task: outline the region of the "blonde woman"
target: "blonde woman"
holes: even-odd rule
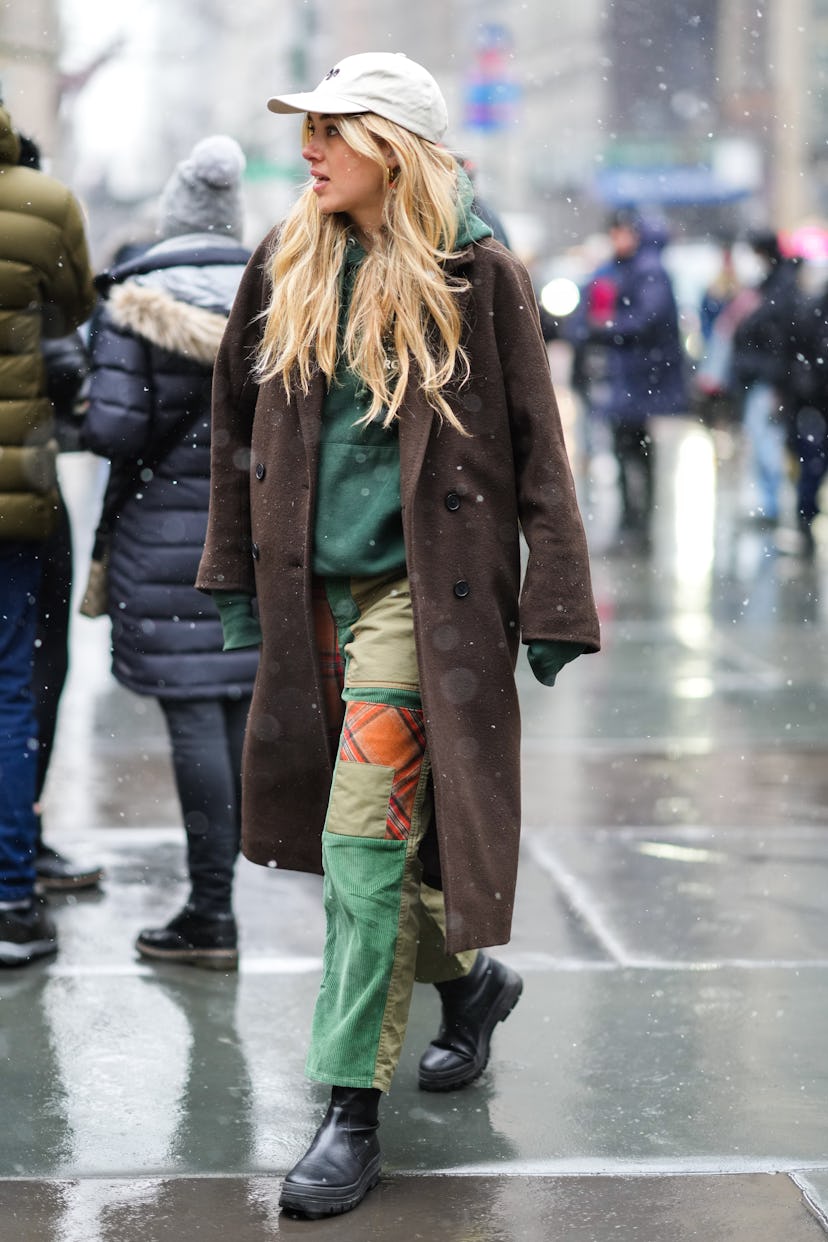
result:
[[[316,1218],[353,1209],[379,1178],[378,1103],[397,1067],[414,981],[435,983],[443,1006],[440,1031],[419,1062],[419,1086],[428,1092],[463,1088],[486,1068],[493,1028],[511,1012],[523,989],[519,975],[481,950],[510,936],[520,827],[519,714],[513,669],[522,637],[535,675],[550,685],[565,662],[600,645],[586,550],[529,277],[471,210],[472,187],[441,144],[447,121],[443,96],[429,72],[401,54],[366,53],[341,60],[313,92],[270,99],[272,112],[303,113],[303,151],[311,179],[285,223],[266,238],[247,266],[215,371],[211,513],[198,585],[218,598],[228,648],[261,642],[261,655],[244,752],[243,849],[255,863],[323,873],[327,934],[307,1064],[309,1077],[332,1085],[331,1105],[310,1147],[283,1182],[281,1204],[294,1213]],[[530,547],[525,582],[519,582],[519,529]]]

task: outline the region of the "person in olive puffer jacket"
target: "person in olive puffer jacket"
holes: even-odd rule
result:
[[[0,966],[20,965],[55,951],[57,940],[54,925],[34,892],[37,827],[34,811],[37,759],[37,734],[31,685],[41,571],[41,545],[57,524],[59,509],[52,405],[47,394],[42,339],[67,335],[90,315],[95,298],[81,208],[72,193],[56,179],[19,165],[20,141],[7,110],[0,106]]]

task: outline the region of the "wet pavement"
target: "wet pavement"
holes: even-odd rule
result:
[[[237,893],[243,963],[237,976],[138,962],[131,947],[136,931],[174,914],[185,894],[184,855],[163,725],[157,706],[118,689],[108,674],[106,622],[76,619],[71,673],[47,798],[48,840],[59,849],[104,862],[108,874],[100,892],[52,899],[62,947],[54,962],[0,974],[0,1242],[205,1242],[283,1237],[578,1242],[803,1242],[824,1237],[828,1215],[828,1074],[825,1057],[828,984],[828,653],[825,623],[828,529],[817,529],[818,556],[801,560],[793,533],[760,531],[743,520],[749,506],[733,444],[680,421],[659,425],[659,518],[651,556],[613,555],[611,462],[599,454],[584,493],[605,650],[566,669],[553,692],[536,685],[522,662],[520,678],[524,723],[524,842],[513,940],[498,953],[526,976],[525,997],[495,1038],[490,1066],[478,1083],[458,1094],[426,1095],[416,1089],[416,1060],[437,1026],[437,995],[418,988],[400,1070],[382,1112],[383,1180],[355,1213],[327,1222],[292,1221],[277,1206],[280,1178],[304,1149],[324,1109],[326,1088],[303,1080],[302,1064],[320,963],[323,930],[319,880],[240,864]],[[81,456],[63,466],[79,546],[88,546],[94,465]]]

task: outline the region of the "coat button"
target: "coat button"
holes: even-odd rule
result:
[[[465,580],[459,580],[454,585],[453,590],[456,597],[461,599],[467,597],[470,592],[470,588],[469,583]]]
[[[446,507],[449,511],[454,512],[460,508],[461,502],[460,496],[455,492],[449,492],[445,498],[445,503]]]
[[[260,556],[260,552],[259,545],[255,542],[253,542],[251,548],[251,553],[254,560],[258,561]]]
[[[256,466],[255,470],[255,474],[256,478],[260,481],[264,479],[266,472],[266,468],[264,464],[260,462]]]

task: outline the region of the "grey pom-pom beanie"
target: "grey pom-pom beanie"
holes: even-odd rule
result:
[[[198,141],[187,158],[178,164],[162,192],[159,209],[159,230],[164,239],[185,234],[206,232],[241,238],[243,230],[243,208],[240,184],[246,161],[241,148],[234,139],[226,135],[214,135]]]

